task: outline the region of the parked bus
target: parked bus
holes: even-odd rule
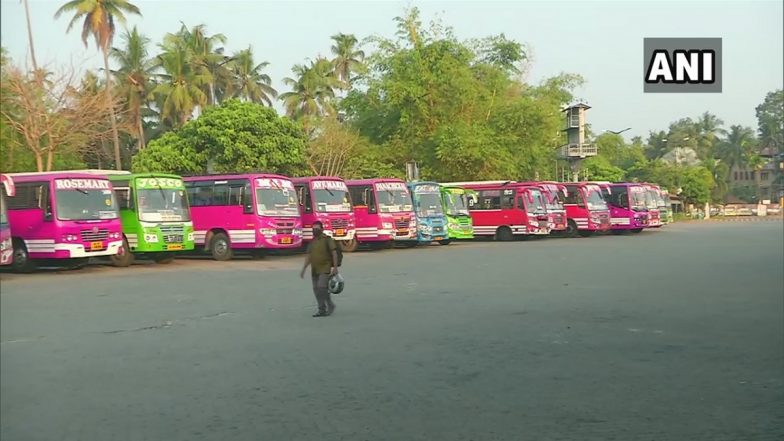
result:
[[[563,184],[555,182],[524,182],[521,184],[527,184],[534,185],[540,188],[544,197],[550,225],[550,235],[561,235],[567,230],[567,217],[565,208],[563,204],[563,200],[567,193],[566,188]]]
[[[475,236],[489,236],[500,241],[507,241],[530,235],[546,235],[550,233],[549,219],[543,194],[541,189],[532,185],[510,181],[475,181],[471,182],[455,182],[442,184],[449,186],[460,186],[475,192],[475,197],[469,198],[469,212],[472,218]]]
[[[635,183],[598,183],[603,189],[603,195],[609,207],[611,219],[611,229],[614,234],[619,234],[625,231],[630,231],[634,233],[638,233],[648,226],[648,212],[646,202],[645,188],[639,184]]]
[[[40,261],[45,260],[77,267],[85,265],[90,257],[109,256],[117,254],[122,245],[122,230],[117,204],[110,181],[104,176],[65,171],[61,172],[21,173],[10,174],[15,184],[15,195],[7,198],[14,254],[12,268],[24,272],[32,271]]]
[[[288,249],[301,247],[302,241],[302,224],[296,192],[290,178],[273,174],[250,173],[246,174],[212,175],[184,177],[194,230],[195,245],[210,253],[215,260],[224,261],[232,259],[235,250],[262,256],[267,249]]]
[[[0,189],[0,265],[11,265],[13,258],[13,249],[10,225],[8,220],[8,216],[6,195],[11,196],[15,196],[15,188],[13,180],[10,176],[4,174],[0,174],[0,182],[2,182],[2,186]]]
[[[648,227],[653,228],[659,228],[662,226],[661,217],[656,189],[650,184],[644,183],[646,184],[642,184],[646,191],[646,205],[648,209],[649,217],[649,222]]]
[[[448,240],[471,239],[474,237],[472,220],[468,208],[467,193],[471,191],[461,187],[441,185],[440,188],[444,212],[446,217]]]
[[[113,264],[123,267],[130,265],[136,256],[147,256],[158,263],[170,263],[177,252],[194,250],[194,229],[191,221],[189,203],[182,178],[176,175],[156,173],[136,174],[109,172],[108,176],[113,186],[118,201],[124,236],[123,246],[118,254],[112,257]]]
[[[577,235],[587,237],[597,232],[610,231],[611,223],[609,209],[602,195],[601,187],[595,184],[585,183],[564,183],[567,189],[567,194],[564,205],[567,213],[567,225],[566,236],[573,237]]]
[[[349,192],[344,180],[337,177],[324,177],[318,176],[314,177],[291,178],[297,193],[303,225],[303,243],[309,243],[313,238],[312,225],[317,220],[322,222],[325,234],[333,237],[344,251],[353,251],[357,248],[355,220]]]
[[[422,244],[428,244],[434,241],[438,242],[443,245],[448,245],[450,241],[448,236],[447,227],[447,222],[444,213],[440,187],[438,183],[423,181],[421,182],[411,182],[407,184],[409,190],[411,194],[417,221],[417,241]]]
[[[417,223],[410,193],[403,180],[391,178],[355,180],[346,181],[353,205],[356,224],[356,239],[359,244],[378,245],[388,247],[397,242],[410,246],[416,246],[416,239]]]
[[[662,202],[663,204],[659,207],[665,209],[666,211],[661,212],[663,221],[668,224],[674,222],[674,215],[671,202],[670,195],[667,189],[664,188],[660,190],[661,192]]]
[[[662,190],[660,186],[656,184],[648,184],[653,191],[654,196],[657,204],[657,208],[659,212],[660,221],[663,226],[671,222],[673,217],[669,199],[669,195],[666,190]],[[666,198],[664,197],[666,192]]]

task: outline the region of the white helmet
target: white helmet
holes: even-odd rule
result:
[[[342,292],[344,288],[344,280],[341,274],[338,273],[330,278],[328,282],[328,289],[331,294],[338,294]]]

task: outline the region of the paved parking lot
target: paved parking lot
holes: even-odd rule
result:
[[[779,440],[784,438],[784,223],[758,223],[683,223],[638,235],[500,243],[484,242],[346,254],[343,272],[348,282],[334,317],[311,319],[315,306],[308,281],[299,280],[300,256],[218,263],[207,260],[180,260],[168,266],[141,264],[125,270],[95,265],[80,271],[0,275],[1,440],[453,440]]]

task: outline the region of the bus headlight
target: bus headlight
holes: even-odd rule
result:
[[[458,225],[453,223],[448,223],[448,229],[458,229]]]
[[[192,232],[188,233],[187,239],[190,243],[191,242],[195,240],[194,234],[195,233]]]
[[[121,237],[121,233],[117,232],[112,232],[111,234],[110,232],[108,237],[111,239],[120,239]]]
[[[419,224],[418,226],[418,230],[424,233],[429,233],[432,231],[432,227],[429,225],[423,224]]]
[[[149,243],[158,243],[158,235],[156,234],[145,234],[144,236],[144,240]]]
[[[292,234],[294,235],[301,236],[302,234],[302,229],[296,228],[292,230]]]
[[[262,235],[269,236],[277,234],[275,229],[268,229],[262,228],[264,229],[259,229],[259,231]]]
[[[11,239],[7,239],[1,242],[0,243],[0,250],[5,251],[12,248],[12,241]]]
[[[392,229],[393,227],[392,223],[384,222],[382,224],[382,228],[385,229]]]
[[[67,235],[63,235],[63,241],[68,242],[74,242],[78,240],[80,238],[76,235],[70,234],[65,234]]]

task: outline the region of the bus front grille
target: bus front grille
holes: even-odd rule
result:
[[[96,231],[92,230],[81,230],[80,234],[82,241],[86,242],[103,241],[107,239],[109,233],[107,229],[100,229]]]
[[[331,221],[331,225],[333,229],[343,229],[347,228],[348,224],[348,220],[346,219],[335,219]]]

